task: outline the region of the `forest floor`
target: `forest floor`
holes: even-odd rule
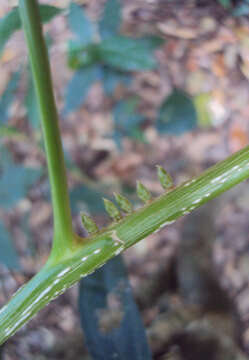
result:
[[[112,131],[113,123],[109,113],[110,101],[105,97],[99,84],[94,85],[89,94],[85,106],[61,120],[64,145],[76,166],[97,186],[103,184],[110,189],[123,186],[133,189],[138,178],[155,194],[160,194],[160,187],[156,175],[155,164],[161,164],[170,172],[176,184],[183,182],[248,144],[249,136],[249,19],[244,17],[237,18],[230,16],[213,1],[203,1],[201,6],[194,5],[194,1],[123,0],[123,33],[133,35],[153,33],[165,38],[165,45],[156,52],[159,65],[156,70],[134,74],[131,92],[140,94],[141,100],[140,107],[147,120],[144,131],[148,143],[137,143],[128,137],[124,139],[122,153],[118,150],[114,141],[105,136]],[[203,332],[203,352],[207,351],[205,337],[216,340],[220,347],[215,358],[215,349],[207,359],[228,359],[246,359],[249,353],[249,237],[248,233],[249,187],[247,181],[206,206],[133,247],[123,255],[127,266],[129,277],[147,332],[154,359],[205,359],[192,351]],[[39,313],[37,317],[9,340],[5,347],[4,360],[89,359],[80,327],[77,306],[78,287],[76,285]],[[51,205],[43,193],[47,183],[42,182],[30,191],[29,196],[4,218],[14,235],[23,270],[19,274],[1,267],[1,281],[0,304],[4,303],[16,289],[36,273],[49,255],[52,235]],[[160,135],[155,128],[156,109],[162,101],[175,88],[181,88],[192,96],[202,93],[210,93],[209,107],[213,117],[210,127],[201,127],[180,136]],[[57,102],[61,111],[65,86],[72,73],[66,66],[65,44],[70,35],[65,18],[62,14],[46,26],[53,40],[50,54]],[[21,102],[24,93],[21,88],[11,110],[11,125],[17,125],[28,134],[29,140],[6,140],[16,159],[26,165],[45,166],[45,159],[37,144],[40,136],[31,132],[26,120],[26,111]],[[17,33],[8,44],[1,60],[0,73],[0,94],[7,83],[11,72],[17,68],[20,58],[24,59],[26,52],[22,33]],[[86,11],[93,20],[97,17],[104,2],[97,0],[76,1],[86,6]],[[28,223],[30,239],[21,227],[20,218],[28,210],[32,210]],[[69,172],[69,181],[71,188],[82,179],[73,172]],[[64,8],[69,4],[69,0],[45,2]],[[0,0],[1,16],[7,11],[10,4]],[[75,228],[82,232],[79,216],[74,217]],[[98,214],[96,218],[99,224],[106,224],[106,218]],[[118,89],[116,96],[123,97],[122,89]],[[31,248],[29,252],[25,250],[27,246]]]

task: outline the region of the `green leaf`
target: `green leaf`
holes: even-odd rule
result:
[[[131,97],[117,103],[114,109],[114,117],[116,126],[118,126],[123,127],[128,129],[134,126],[138,126],[139,125],[144,121],[144,117],[140,114],[137,111],[137,107],[139,103],[139,99],[136,97]]]
[[[107,96],[109,96],[113,94],[116,88],[120,83],[126,86],[130,85],[132,78],[130,74],[126,72],[119,71],[108,67],[103,66],[102,78],[102,82],[104,90]]]
[[[197,117],[194,105],[190,97],[187,96],[183,91],[176,89],[169,97],[165,99],[160,108],[159,111],[156,124],[159,133],[167,133],[171,134],[180,135],[187,131],[193,130],[197,125]]]
[[[136,40],[140,45],[149,50],[152,51],[161,46],[165,43],[165,40],[157,36],[144,36],[146,37],[136,39]]]
[[[113,136],[113,138],[121,150],[122,148],[121,140],[123,136],[127,136],[141,141],[144,140],[143,133],[140,127],[145,120],[144,116],[138,113],[136,109],[138,104],[138,99],[135,97],[131,97],[121,101],[116,104],[113,110],[113,113],[115,125]],[[139,138],[138,134],[141,134]]]
[[[81,107],[85,100],[89,90],[93,83],[97,82],[100,76],[99,69],[96,65],[91,67],[83,68],[75,72],[72,78],[69,82],[66,90],[65,101],[64,114],[66,114]]]
[[[121,36],[115,36],[107,39],[101,42],[98,47],[99,57],[101,61],[105,64],[123,71],[136,71],[149,70],[155,68],[157,65],[157,63],[153,53],[150,49],[137,39],[132,39],[127,37]]]
[[[147,342],[145,332],[138,309],[134,300],[124,264],[120,256],[111,260],[100,269],[93,274],[82,280],[80,284],[79,301],[80,318],[87,346],[90,353],[94,360],[108,360],[113,359],[122,360],[126,359],[139,360],[148,360],[152,359],[150,351]]]
[[[9,116],[8,113],[9,108],[14,100],[15,98],[15,94],[19,84],[20,78],[20,71],[17,71],[12,74],[8,83],[4,91],[0,100],[0,123],[4,124],[5,123],[7,122]]]
[[[40,11],[41,19],[43,23],[46,23],[53,19],[56,16],[62,12],[62,9],[57,7],[46,4],[40,4],[39,7]]]
[[[75,41],[71,40],[70,40],[68,44],[67,60],[68,62],[69,67],[73,69],[78,69],[84,67],[86,67],[92,65],[97,62],[98,62],[99,58],[98,51],[96,44],[93,43],[88,45],[83,45]]]
[[[18,201],[25,197],[31,185],[36,181],[37,181],[41,174],[41,171],[36,169],[26,168],[21,165],[15,165],[10,158],[9,154],[3,153],[1,156],[1,160],[0,167],[1,165],[0,180],[0,208],[7,210],[9,210],[16,205]]]
[[[18,256],[14,247],[13,244],[11,235],[2,222],[0,220],[0,263],[1,263],[12,269],[20,269],[19,261],[18,260]]]
[[[82,8],[78,5],[72,2],[71,1],[70,9],[68,17],[68,22],[71,30],[77,37],[81,45],[85,45],[89,44],[92,40],[93,36],[93,27],[90,21],[85,15]]]
[[[6,16],[3,17],[0,21],[0,55],[5,45],[8,40],[13,34],[13,33],[21,29],[21,21],[18,8],[17,7],[9,11]],[[39,5],[42,22],[46,23],[50,21],[51,19],[62,11],[61,9],[50,5],[44,4],[40,4],[42,5]]]
[[[102,17],[99,23],[99,31],[102,39],[105,39],[118,34],[121,22],[121,8],[120,1],[118,0],[107,0],[105,4],[105,5]]]

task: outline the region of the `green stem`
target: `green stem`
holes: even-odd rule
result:
[[[18,329],[28,321],[41,309],[53,299],[59,295],[81,278],[88,275],[112,258],[149,235],[172,223],[182,216],[186,215],[200,206],[249,177],[249,147],[247,147],[206,171],[198,177],[164,194],[147,205],[125,217],[119,222],[115,222],[106,228],[91,236],[71,254],[58,263],[49,261],[41,271],[13,296],[9,303],[0,311],[0,345],[15,333]]]
[[[49,176],[51,187],[52,200],[54,220],[54,232],[53,253],[59,258],[66,250],[72,249],[74,242],[74,237],[70,207],[63,150],[62,145],[58,121],[58,117],[53,90],[47,50],[42,31],[38,4],[36,0],[19,0],[19,9],[29,51],[29,55],[39,108],[43,131],[48,167]]]
[[[86,242],[73,249],[73,241],[78,237],[73,233],[68,194],[63,154],[58,125],[58,118],[53,94],[47,53],[42,34],[37,4],[35,0],[20,0],[20,10],[29,48],[32,68],[42,120],[47,154],[55,221],[55,236],[54,247],[62,248],[61,254],[55,252],[56,255],[64,255],[63,261],[56,262],[52,256],[42,270],[21,289],[16,294],[0,312],[0,345],[12,335],[50,301],[59,295],[82,277],[88,275],[116,255],[163,227],[171,224],[180,217],[185,215],[249,177],[249,146],[206,171],[199,177],[179,186],[151,202],[142,208],[88,238]],[[65,252],[69,247],[72,251]]]

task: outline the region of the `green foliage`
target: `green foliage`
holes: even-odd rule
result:
[[[16,91],[18,87],[20,78],[20,71],[18,70],[12,74],[8,83],[4,91],[0,100],[0,123],[4,125],[7,121],[9,116],[8,115],[8,110],[15,98]]]
[[[98,67],[94,66],[95,67],[89,67],[78,70],[73,76],[69,83],[67,87],[66,94],[64,112],[66,114],[75,109],[81,106],[85,99],[92,84],[96,82],[99,78],[98,73]]]
[[[99,32],[102,39],[106,39],[116,35],[117,34],[118,34],[121,22],[121,11],[120,1],[118,0],[110,0],[106,2],[104,10],[101,18],[99,24]]]
[[[21,21],[18,8],[13,8],[7,15],[0,20],[0,55],[6,43],[13,34],[13,33],[21,29]],[[61,9],[58,8],[50,5],[45,4],[41,4],[40,6],[40,10],[41,18],[44,23],[48,22],[55,16],[61,12]]]
[[[132,75],[126,72],[113,69],[110,69],[110,68],[106,66],[102,66],[101,68],[102,72],[102,76],[101,78],[104,91],[106,95],[107,96],[111,96],[115,91],[118,84],[122,84],[124,87],[129,86],[132,80]]]
[[[35,181],[37,181],[41,174],[41,171],[36,169],[26,168],[23,166],[14,164],[9,154],[2,149],[1,161],[0,166],[0,196],[1,202],[0,207],[6,210],[9,210],[16,205],[18,201],[25,197],[31,185],[33,185]]]
[[[154,55],[148,47],[144,45],[144,42],[138,39],[134,39],[122,36],[116,36],[102,41],[99,45],[97,49],[100,61],[109,66],[115,68],[119,70],[128,71],[139,71],[150,70],[155,68],[157,64]]]
[[[13,245],[12,237],[8,230],[6,228],[4,224],[0,221],[0,249],[1,247],[0,256],[0,263],[4,264],[6,266],[11,269],[20,269],[20,265],[18,260],[18,256],[15,249]]]
[[[156,48],[162,44],[162,40],[156,37],[151,37],[136,39],[120,35],[119,31],[121,19],[121,9],[119,0],[110,0],[105,3],[105,7],[102,16],[98,25],[98,31],[100,35],[100,41],[97,41],[95,36],[94,27],[87,18],[80,7],[72,2],[68,19],[69,25],[76,38],[69,42],[68,51],[68,63],[70,67],[76,71],[66,90],[65,101],[65,113],[78,109],[84,102],[87,93],[91,85],[99,80],[102,81],[105,93],[109,96],[115,91],[116,86],[121,83],[126,87],[130,82],[130,72],[154,69],[157,64],[153,52]],[[88,86],[80,89],[79,84],[81,82],[74,79],[80,75],[79,71],[88,72],[97,65],[99,69],[98,78],[92,79],[92,83],[87,82]],[[71,91],[75,96],[70,96]]]
[[[93,26],[89,20],[84,14],[80,6],[72,2],[70,6],[68,18],[68,22],[71,30],[76,36],[77,40],[81,46],[89,44],[92,41],[93,37]]]
[[[69,67],[75,70],[81,69],[93,65],[97,64],[98,60],[98,55],[96,45],[93,43],[87,45],[83,45],[83,46],[74,41],[75,40],[70,40],[68,44],[68,63]]]
[[[176,89],[169,97],[164,100],[160,108],[158,113],[156,125],[159,133],[166,133],[171,134],[180,135],[185,132],[196,128],[197,124],[197,120],[196,111],[193,103],[190,97],[186,95],[183,91]]]
[[[145,117],[137,112],[137,109],[139,101],[138,97],[131,97],[124,100],[119,101],[114,107],[113,111],[114,127],[114,131],[112,137],[116,143],[119,149],[122,150],[122,138],[125,136],[144,142],[145,142],[145,138],[142,131],[141,127],[145,120]]]
[[[124,264],[121,257],[119,256],[110,261],[94,273],[81,281],[79,295],[79,309],[81,322],[88,349],[93,359],[97,360],[122,359],[143,360],[148,360],[152,359],[151,354],[146,339],[145,330],[141,320],[140,315],[134,300]]]
[[[68,192],[60,134],[58,130],[57,114],[53,98],[52,86],[46,87],[47,91],[44,95],[44,85],[50,84],[48,63],[40,60],[39,54],[46,56],[46,50],[42,42],[35,41],[41,37],[41,29],[34,24],[32,15],[38,16],[37,2],[21,0],[20,7],[23,23],[27,36],[33,70],[36,64],[41,73],[49,76],[42,78],[37,72],[33,71],[39,96],[43,125],[47,129],[44,133],[47,147],[47,157],[51,182],[55,229],[55,234],[52,251],[48,261],[38,274],[16,294],[4,308],[0,310],[0,345],[4,342],[42,308],[81,278],[87,276],[108,261],[139,241],[163,227],[172,223],[233,186],[249,177],[248,157],[249,146],[206,171],[202,175],[167,192],[156,199],[152,199],[145,186],[138,182],[137,187],[137,194],[146,205],[120,219],[120,213],[109,200],[105,200],[105,205],[108,212],[117,221],[88,238],[82,238],[73,232],[71,216],[68,201]],[[80,289],[80,303],[82,325],[86,330],[89,347],[95,358],[112,357],[139,359],[151,359],[143,328],[131,295],[124,268],[120,260],[114,260],[89,280],[89,292],[85,292],[85,286]],[[111,335],[102,333],[98,310],[108,310],[110,296],[115,296],[121,306],[120,321]],[[11,188],[19,190],[19,197],[27,190],[13,179],[23,182],[24,170],[14,164],[8,159],[10,165],[8,169],[2,166],[2,181],[5,175],[5,183],[10,179]],[[191,108],[188,96],[175,92],[176,99],[167,99],[163,109],[165,113],[176,114],[175,104]],[[94,190],[84,187],[73,194],[76,199],[86,199],[98,194]],[[168,188],[171,180],[166,172],[160,167],[159,178],[164,188]],[[127,211],[127,203],[123,203],[124,198],[119,197],[118,204]],[[127,107],[134,110],[135,105],[131,102]],[[118,121],[122,124],[127,121],[119,117]],[[89,219],[83,218],[89,229]],[[91,221],[91,231],[96,229]],[[182,114],[177,114],[176,119],[182,118]],[[3,183],[1,190],[7,185]],[[92,199],[87,199],[89,205]]]
[[[97,81],[99,77],[98,74],[98,67],[94,66],[95,67],[91,67],[83,68],[75,72],[67,87],[65,101],[64,114],[66,114],[73,110],[81,106],[82,102],[84,102],[89,90],[93,83]]]

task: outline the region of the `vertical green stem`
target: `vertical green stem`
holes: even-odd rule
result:
[[[67,249],[72,248],[73,244],[74,235],[72,227],[72,219],[71,215],[64,157],[61,139],[58,121],[58,117],[53,90],[47,49],[43,36],[38,4],[37,0],[19,0],[19,9],[22,22],[28,47],[30,60],[39,108],[45,144],[47,159],[49,176],[51,187],[52,200],[54,220],[54,237],[53,250],[59,257]]]

